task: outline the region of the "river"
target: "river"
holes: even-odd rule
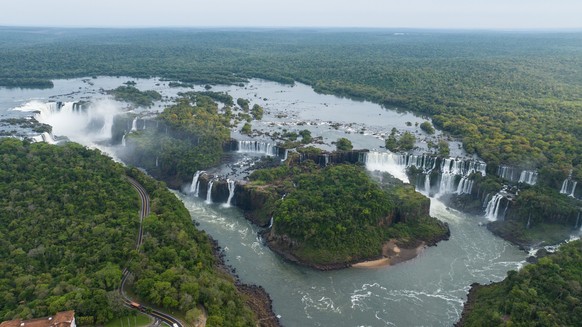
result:
[[[527,255],[508,243],[494,236],[481,224],[487,222],[486,218],[466,215],[449,209],[437,199],[431,199],[431,215],[450,224],[451,238],[425,250],[415,259],[394,266],[370,269],[354,268],[328,272],[321,272],[290,264],[271,252],[257,236],[259,229],[244,219],[241,211],[235,208],[226,208],[219,204],[206,204],[203,200],[175,192],[190,211],[195,222],[217,240],[225,252],[227,263],[231,265],[243,282],[263,286],[273,299],[274,310],[284,326],[450,326],[459,319],[471,283],[487,283],[503,279],[508,270],[521,268]],[[382,139],[393,127],[415,133],[420,141],[418,145],[422,152],[426,140],[432,138],[420,131],[416,125],[425,120],[408,113],[385,109],[375,104],[315,93],[309,86],[298,84],[293,87],[254,79],[249,84],[242,86],[214,86],[213,91],[227,91],[235,98],[244,97],[265,107],[266,114],[262,122],[253,123],[253,127],[263,132],[309,129],[314,137],[321,136],[323,140],[322,148],[334,148],[331,142],[340,137],[348,137],[356,148],[382,149]],[[115,113],[126,111],[125,104],[112,101],[100,90],[116,88],[128,78],[100,77],[96,79],[55,80],[55,89],[41,90],[0,89],[0,119],[29,116],[30,112],[13,111],[18,107],[37,107],[50,100],[63,101],[98,100],[116,108]],[[170,88],[163,82],[156,79],[133,79],[141,90],[155,89],[171,100],[182,89]],[[56,128],[54,132],[114,155],[116,148],[96,142],[79,132]],[[140,109],[133,112],[144,114],[159,110],[165,103],[156,103],[153,109]],[[457,144],[451,147],[453,155],[463,155]],[[233,131],[233,137],[242,138],[236,127]],[[114,114],[110,109],[102,113],[108,115]],[[30,100],[40,101],[31,105]]]

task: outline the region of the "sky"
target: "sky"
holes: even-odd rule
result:
[[[140,0],[0,0],[0,26],[48,26],[71,27],[350,27],[373,28],[441,28],[468,29],[582,29],[582,0],[349,0]]]

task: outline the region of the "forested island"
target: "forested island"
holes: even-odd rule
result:
[[[362,167],[348,164],[331,165],[323,168],[309,160],[299,164],[284,165],[276,168],[257,170],[250,176],[251,182],[243,186],[246,191],[265,198],[263,207],[256,210],[254,220],[270,221],[270,229],[265,235],[269,247],[292,261],[319,269],[343,268],[358,262],[391,256],[386,263],[399,263],[398,252],[389,254],[383,248],[389,243],[395,244],[397,248],[415,249],[427,245],[435,245],[438,241],[448,239],[450,233],[447,225],[428,215],[430,200],[417,192],[411,187],[388,175],[384,176],[385,182],[381,185],[366,174]]]
[[[101,325],[114,318],[128,315],[130,311],[122,305],[119,290],[123,270],[127,265],[132,274],[131,289],[142,302],[175,312],[189,324],[194,324],[203,314],[207,314],[207,323],[212,325],[254,326],[259,317],[250,309],[246,301],[256,302],[242,292],[253,294],[254,290],[243,285],[235,287],[233,278],[222,267],[214,252],[214,245],[206,234],[197,230],[192,223],[190,215],[179,200],[165,186],[135,169],[128,170],[98,152],[73,143],[57,146],[40,143],[31,144],[14,139],[1,139],[0,144],[0,157],[3,163],[0,169],[0,299],[0,318],[5,319],[46,316],[58,311],[75,310],[79,325]],[[138,180],[147,190],[151,199],[152,212],[144,221],[144,243],[141,252],[134,250],[139,225],[137,193],[126,180],[128,175]],[[263,314],[270,309],[259,308]]]

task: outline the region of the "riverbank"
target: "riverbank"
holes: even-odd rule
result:
[[[242,283],[235,269],[225,263],[223,249],[218,244],[216,240],[209,236],[210,239],[213,245],[213,253],[217,260],[217,269],[233,277],[235,281],[235,287],[237,288],[238,292],[242,294],[248,307],[254,312],[257,319],[257,326],[264,327],[281,327],[278,317],[274,312],[272,305],[272,299],[262,286],[252,285]]]
[[[465,326],[467,317],[476,304],[476,294],[478,290],[484,286],[478,283],[474,283],[470,285],[471,287],[467,296],[467,300],[464,305],[459,321],[454,324],[454,327],[461,327]]]

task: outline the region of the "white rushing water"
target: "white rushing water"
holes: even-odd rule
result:
[[[227,182],[229,193],[226,203],[222,206],[226,207],[230,207],[231,206],[231,202],[234,196],[236,185],[234,180],[227,179]]]
[[[492,221],[496,221],[498,218],[499,210],[501,203],[501,201],[504,197],[503,193],[499,193],[495,194],[488,203],[486,208],[485,211],[485,216],[488,220]]]
[[[206,199],[205,203],[208,204],[212,204],[212,189],[214,182],[214,180],[210,180],[208,184],[207,191]]]
[[[197,197],[199,196],[199,187],[200,185],[199,178],[202,173],[204,173],[204,171],[197,171],[193,176],[192,182],[190,188],[190,193]]]

